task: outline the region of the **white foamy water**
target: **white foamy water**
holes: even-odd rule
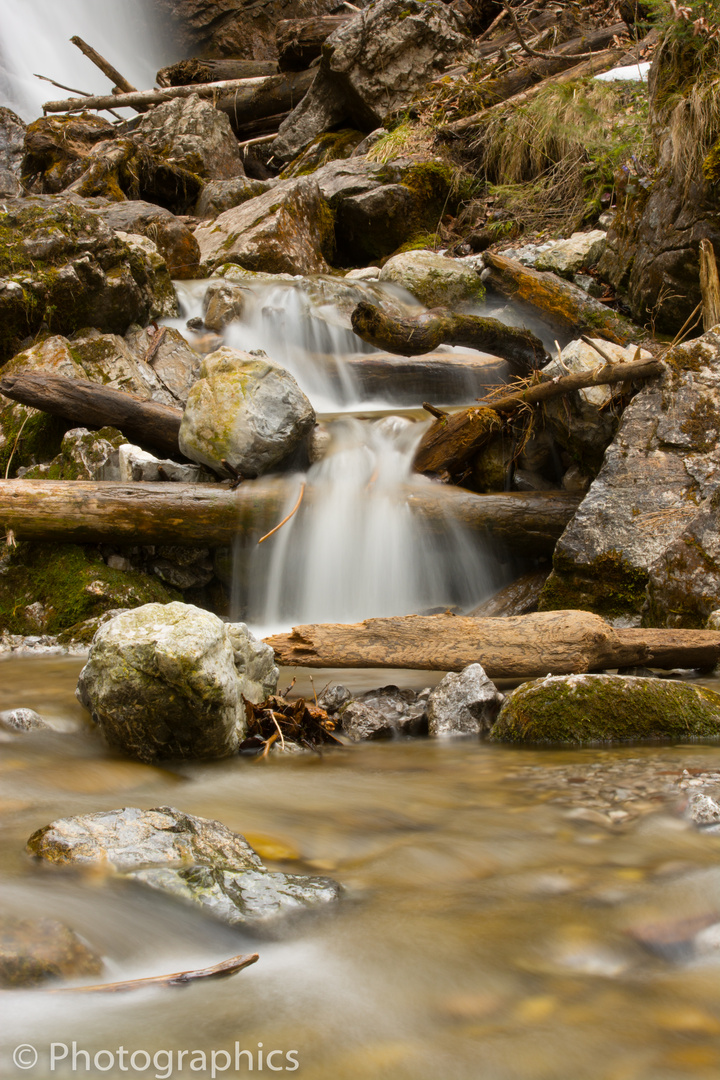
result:
[[[43,102],[64,99],[72,95],[36,78],[37,73],[74,89],[92,93],[110,93],[113,84],[68,39],[77,34],[99,52],[140,90],[154,86],[156,70],[172,59],[170,40],[164,40],[147,0],[2,0],[0,22],[0,103],[13,109],[27,122],[41,116]]]

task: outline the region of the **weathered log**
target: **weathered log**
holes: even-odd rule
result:
[[[100,95],[47,102],[43,106],[43,113],[73,112],[87,109],[102,110],[112,107],[120,108],[127,107],[134,108],[139,105],[154,105],[177,98],[189,97],[194,94],[211,98],[262,85],[271,75],[249,79],[223,80],[218,82],[184,86],[170,87],[157,90],[148,90],[115,95]]]
[[[477,349],[506,360],[516,373],[525,373],[543,365],[548,359],[543,343],[532,332],[508,326],[494,319],[456,313],[446,308],[435,308],[414,317],[396,318],[367,301],[361,301],[354,310],[351,317],[352,330],[360,337],[378,348],[401,355],[416,356],[433,351],[441,344],[457,345]]]
[[[307,68],[313,59],[320,56],[323,42],[336,30],[354,18],[352,14],[346,15],[330,15],[301,19],[282,19],[277,24],[276,40],[278,55],[278,65],[281,71],[302,70]]]
[[[496,357],[437,352],[424,355],[416,360],[387,353],[372,353],[346,357],[344,367],[350,372],[355,386],[364,398],[392,395],[393,403],[413,406],[425,398],[444,404],[467,401],[493,387],[507,382],[509,371],[507,363]],[[327,369],[330,376],[338,371],[335,358],[328,356]],[[338,372],[335,380],[339,391],[342,387],[342,381]]]
[[[583,611],[555,611],[504,618],[482,619],[441,615],[369,619],[356,625],[324,624],[296,626],[291,633],[275,635],[265,639],[275,651],[277,663],[289,666],[324,667],[391,667],[458,672],[471,663],[481,663],[490,678],[528,678],[550,674],[570,674],[651,663],[655,666],[713,666],[720,658],[720,633],[715,631],[672,631],[651,629],[631,632],[615,630],[599,616]]]
[[[540,272],[499,254],[485,251],[482,256],[488,270],[487,284],[506,297],[539,311],[544,321],[562,331],[576,334],[589,333],[622,345],[638,341],[646,342],[651,339],[648,331],[589,296],[578,287],[550,272]]]
[[[291,490],[285,478],[262,479],[244,482],[234,490],[219,484],[154,483],[150,482],[15,480],[0,481],[0,527],[12,530],[17,540],[52,540],[64,542],[171,543],[205,547],[230,545],[239,534],[257,539],[286,514],[288,492],[297,488],[296,477]],[[580,497],[564,493],[517,493],[498,495],[480,495],[429,483],[422,489],[411,485],[400,494],[414,513],[420,514],[431,532],[442,532],[449,517],[476,531],[483,531],[509,552],[534,556],[551,554],[555,543],[579,505]],[[306,488],[303,508],[313,502],[313,488]]]
[[[313,71],[283,73],[268,77],[258,83],[254,80],[247,80],[243,86],[239,84],[231,93],[220,92],[215,101],[215,106],[227,115],[236,134],[244,134],[252,132],[257,121],[289,112],[299,104],[312,83],[315,75]]]
[[[91,46],[76,34],[69,40],[113,83],[117,90],[123,93],[136,93],[137,89],[108,61]]]
[[[182,414],[180,409],[151,401],[142,400],[128,393],[85,380],[69,378],[61,375],[41,373],[20,373],[6,376],[0,382],[0,393],[13,400],[78,424],[94,427],[114,426],[130,438],[168,454],[178,454],[178,436]]]
[[[278,64],[274,61],[259,61],[229,58],[217,59],[206,59],[193,58],[183,60],[159,70],[155,76],[159,88],[208,83],[215,81],[232,80],[270,76],[278,73]]]
[[[595,371],[574,373],[559,378],[542,380],[505,395],[483,399],[479,406],[469,408],[455,414],[439,417],[424,435],[418,447],[414,461],[414,469],[419,472],[456,476],[477,452],[503,425],[499,414],[510,413],[524,405],[532,405],[588,387],[638,381],[660,375],[663,370],[662,361],[653,358],[636,360],[626,363],[607,363]]]

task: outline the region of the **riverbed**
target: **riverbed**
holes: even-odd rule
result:
[[[69,923],[105,956],[108,981],[205,966],[240,952],[259,951],[260,962],[228,981],[118,995],[53,995],[40,991],[3,993],[3,1075],[211,1076],[213,1050],[217,1075],[232,1075],[271,1070],[258,1055],[280,1050],[270,1064],[312,1080],[660,1080],[717,1079],[720,1063],[720,835],[700,831],[683,819],[682,808],[692,788],[720,782],[720,746],[692,744],[557,750],[505,748],[472,741],[400,741],[353,746],[318,754],[151,767],[111,756],[73,696],[81,658],[9,656],[0,661],[0,708],[34,707],[60,730],[11,738],[1,747],[0,847],[3,910],[25,916],[51,916]],[[345,900],[333,910],[291,925],[278,940],[261,940],[233,931],[169,899],[92,874],[81,875],[33,865],[22,850],[32,832],[57,817],[119,807],[160,805],[219,820],[248,837],[272,869],[332,875],[346,887]],[[365,687],[391,682],[418,688],[437,679],[420,672],[342,672],[343,681]],[[33,1071],[14,1068],[9,1056],[21,1042],[36,1047],[40,1063]],[[162,1056],[147,1069],[132,1068],[117,1055],[121,1048]],[[73,1044],[90,1054],[91,1070],[69,1068]],[[68,1057],[49,1072],[49,1046],[68,1046]],[[316,672],[316,689],[339,673]],[[312,692],[305,672],[295,689]]]

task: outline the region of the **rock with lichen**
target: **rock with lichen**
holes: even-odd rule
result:
[[[611,617],[633,618],[649,626],[703,627],[709,614],[720,606],[720,378],[720,334],[713,330],[694,340],[674,347],[665,357],[664,375],[648,381],[625,409],[617,434],[607,450],[600,471],[556,547],[551,575],[541,597],[540,610],[581,608]]]
[[[478,265],[476,260],[453,259],[430,250],[414,250],[392,256],[383,266],[379,276],[380,282],[389,282],[403,287],[427,307],[445,306],[455,308],[460,304],[477,303],[484,299],[485,291],[478,272],[482,264]]]
[[[491,739],[496,742],[569,743],[627,742],[643,739],[662,739],[715,738],[720,735],[720,695],[704,687],[685,682],[618,675],[583,674],[576,675],[550,676],[523,684],[508,696],[491,731]]]
[[[280,921],[339,900],[343,888],[332,879],[269,872],[245,838],[216,821],[186,814],[172,807],[163,806],[147,810],[128,808],[56,820],[32,835],[26,847],[32,856],[62,867],[95,868],[147,886],[184,901],[234,927],[268,931],[276,929]]]

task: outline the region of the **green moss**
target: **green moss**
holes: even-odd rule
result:
[[[535,680],[522,685],[506,700],[489,737],[496,742],[567,743],[579,744],[660,739],[720,738],[720,694],[689,683],[608,675],[573,675]]]
[[[540,595],[538,609],[542,611],[578,609],[591,611],[607,618],[639,613],[645,603],[648,580],[647,572],[632,566],[619,551],[611,550],[598,556],[588,564],[577,565],[557,550],[554,559],[554,568]]]
[[[47,462],[53,459],[60,451],[63,436],[70,426],[66,421],[15,403],[9,403],[0,409],[0,439],[4,440],[0,446],[0,479],[16,477],[18,468],[28,468],[39,462]]]
[[[95,548],[88,546],[23,542],[5,556],[0,571],[0,631],[21,634],[35,634],[40,630],[53,634],[113,608],[137,607],[150,602],[167,603],[181,598],[180,594],[153,577],[137,573],[125,573],[107,566]],[[37,603],[45,609],[40,625],[27,608]]]
[[[287,165],[280,174],[281,179],[296,178],[313,174],[320,167],[332,161],[346,159],[365,137],[362,133],[353,129],[343,129],[336,132],[331,132],[320,135],[297,157]]]

